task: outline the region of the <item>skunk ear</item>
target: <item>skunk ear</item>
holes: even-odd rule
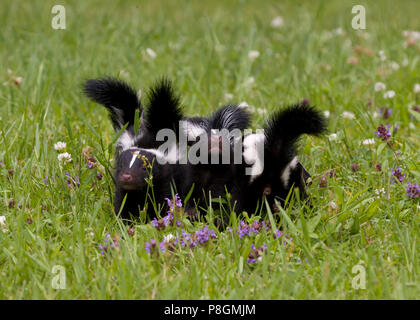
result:
[[[145,124],[150,131],[155,134],[161,129],[167,128],[172,129],[178,132],[179,121],[183,118],[183,113],[180,104],[180,98],[174,91],[171,81],[165,78],[161,78],[154,86],[151,87],[148,97],[149,97],[149,102],[146,109],[144,119],[146,120]]]
[[[135,113],[137,109],[141,112],[141,104],[136,92],[133,88],[123,81],[115,78],[107,77],[108,78],[90,79],[84,82],[83,89],[85,95],[95,102],[101,104],[107,108],[115,131],[119,131],[126,123],[134,124]]]

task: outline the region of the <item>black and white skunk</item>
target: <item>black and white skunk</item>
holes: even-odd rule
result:
[[[258,207],[264,204],[264,198],[266,198],[271,208],[275,210],[275,198],[282,206],[292,187],[299,189],[301,198],[308,196],[305,191],[306,181],[310,176],[298,159],[297,154],[297,144],[300,136],[306,134],[318,136],[326,131],[326,121],[319,111],[306,104],[296,104],[278,111],[271,116],[264,127],[264,133],[256,133],[245,136],[243,140],[243,159],[245,164],[240,173],[236,175],[236,182],[232,194],[232,200],[235,206],[236,212],[242,212],[255,213]],[[264,155],[260,154],[263,150]]]
[[[212,130],[226,129],[230,131],[234,129],[242,130],[249,126],[250,119],[248,113],[235,106],[226,106],[221,108],[210,117],[201,117],[187,118],[183,117],[179,97],[175,94],[169,81],[164,79],[156,83],[149,92],[148,103],[144,109],[134,90],[124,82],[111,78],[89,80],[84,83],[84,93],[94,101],[103,105],[108,109],[115,131],[118,132],[128,123],[117,142],[117,163],[115,171],[116,190],[114,200],[114,207],[116,214],[120,213],[122,218],[129,218],[130,214],[136,215],[140,209],[144,208],[148,198],[154,202],[162,203],[165,197],[171,198],[173,190],[184,197],[194,185],[194,190],[189,204],[186,209],[192,211],[197,204],[204,203],[201,199],[209,192],[216,197],[225,195],[225,184],[232,182],[231,165],[225,165],[218,169],[214,166],[207,165],[199,166],[193,165],[188,161],[180,161],[184,157],[176,152],[162,153],[158,148],[163,142],[157,140],[157,133],[162,129],[168,129],[185,136],[190,146],[194,145],[197,138],[203,135],[208,135],[210,142],[219,137],[212,137]],[[135,132],[135,120],[136,109],[141,121],[139,131]],[[147,211],[151,217],[155,214],[156,209],[149,206]],[[125,199],[124,208],[120,207]],[[170,148],[177,148],[176,143]]]

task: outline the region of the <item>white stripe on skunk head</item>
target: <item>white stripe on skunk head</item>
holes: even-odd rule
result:
[[[134,151],[133,154],[133,156],[129,165],[129,168],[131,168],[138,156],[140,152],[141,151]]]
[[[246,174],[251,175],[250,180],[251,184],[256,178],[262,174],[264,167],[264,147],[265,135],[261,133],[257,133],[255,134],[251,134],[245,137],[243,143],[244,150],[243,153],[243,157],[246,163],[247,164],[251,165],[251,168],[246,168]]]
[[[295,169],[299,161],[296,155],[286,166],[283,171],[281,175],[281,181],[283,182],[284,188],[288,189],[288,184],[292,170]]]
[[[191,122],[187,120],[182,120],[184,121],[180,121],[180,129],[181,133],[185,135],[187,137],[187,141],[194,141],[202,134],[206,132],[206,130],[201,126],[195,123]]]
[[[118,139],[116,145],[117,148],[121,149],[122,152],[131,148],[135,145],[135,138],[129,131],[125,130]]]

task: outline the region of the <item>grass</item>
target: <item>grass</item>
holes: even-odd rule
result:
[[[405,193],[406,183],[391,184],[391,169],[401,166],[410,182],[419,184],[419,118],[410,117],[410,107],[419,103],[420,95],[413,92],[413,85],[420,82],[419,42],[405,48],[402,30],[419,30],[419,1],[358,1],[366,7],[366,31],[361,33],[351,29],[351,3],[339,1],[292,1],[272,2],[230,1],[175,1],[109,1],[63,1],[66,11],[66,30],[53,30],[51,25],[53,1],[6,1],[0,8],[0,80],[9,84],[0,86],[0,195],[0,215],[6,218],[0,236],[0,299],[417,299],[420,295],[419,233],[420,217],[419,201],[411,199]],[[259,128],[269,113],[279,107],[307,98],[320,109],[330,111],[329,129],[338,139],[304,137],[301,142],[300,158],[314,179],[309,191],[315,205],[310,209],[295,201],[280,213],[277,226],[293,239],[284,245],[269,231],[241,239],[228,232],[216,232],[218,237],[208,244],[192,250],[178,248],[172,253],[155,256],[145,252],[145,242],[178,231],[175,227],[159,232],[149,223],[136,223],[132,237],[112,211],[112,165],[114,133],[104,109],[83,97],[80,86],[84,79],[105,75],[117,76],[144,90],[160,76],[166,75],[173,79],[181,92],[186,113],[190,115],[208,114],[224,103],[245,101],[255,107],[253,128]],[[400,125],[399,131],[392,135],[392,149],[373,134],[378,124]],[[66,273],[66,290],[56,290],[51,286],[54,265],[64,266]],[[120,236],[119,247],[102,256],[98,248],[107,233]],[[64,165],[59,163],[53,144],[64,140],[74,161]],[[366,269],[366,289],[354,289],[352,268],[358,264]],[[268,247],[261,261],[253,265],[246,262],[251,244]],[[383,92],[374,92],[374,84],[380,81],[396,93],[394,99],[383,99]],[[100,164],[96,169],[89,169],[82,151],[88,147]],[[211,214],[201,222],[192,224],[184,221],[190,233],[213,221]],[[329,177],[327,187],[319,188],[320,178],[328,169],[335,169],[336,177]],[[374,117],[374,112],[384,105],[393,109],[390,118]],[[283,16],[284,26],[275,29],[269,24],[277,16]],[[258,50],[261,55],[252,62],[247,55],[250,50]],[[251,214],[237,218],[249,221],[266,218]],[[355,119],[342,118],[343,111],[354,112]],[[147,47],[156,52],[155,60],[146,53]],[[375,145],[363,145],[362,140],[375,139]],[[19,86],[13,84],[13,76],[23,78]],[[360,165],[360,171],[351,171],[352,162]],[[65,172],[71,176],[71,188],[67,186]],[[373,165],[382,164],[382,172],[375,171]],[[98,171],[105,175],[101,181],[95,177]],[[391,60],[399,64],[398,70],[392,69]],[[76,175],[80,180],[80,187],[74,187]],[[379,50],[384,50],[385,60],[380,59]]]

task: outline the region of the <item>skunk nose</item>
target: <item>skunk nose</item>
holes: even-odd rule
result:
[[[124,182],[128,182],[132,181],[132,175],[128,174],[122,174],[121,177],[121,181]]]

